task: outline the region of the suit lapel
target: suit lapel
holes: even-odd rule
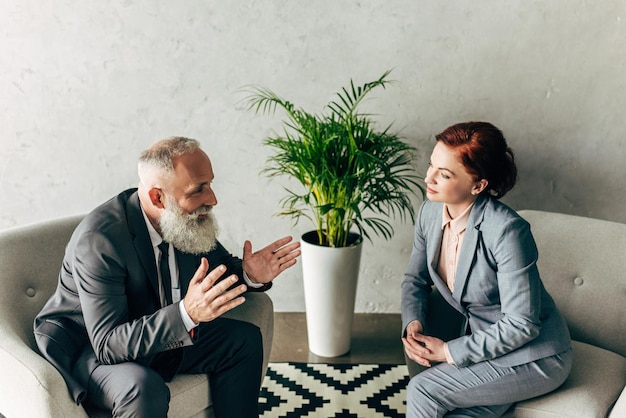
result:
[[[427,244],[429,248],[428,249],[430,255],[429,260],[429,264],[430,272],[431,276],[436,278],[438,281],[443,282],[442,278],[438,275],[438,268],[439,258],[441,250],[443,231],[441,227],[441,217],[437,218],[437,223],[433,227],[432,236],[432,240],[430,237]]]
[[[480,195],[471,210],[466,229],[464,234],[462,246],[458,258],[459,262],[457,266],[456,277],[453,295],[454,299],[459,302],[467,284],[467,280],[469,276],[470,269],[475,260],[477,247],[480,236],[480,225],[483,221],[484,209],[487,200]]]
[[[127,215],[129,231],[133,236],[133,245],[154,291],[157,298],[159,294],[157,268],[153,248],[143,214],[141,210],[138,194],[136,192],[129,197],[127,204]]]
[[[442,217],[443,205],[439,204],[434,207],[438,212],[433,218],[434,220],[430,226],[432,228],[427,235],[428,236],[427,243],[429,270],[433,282],[441,294],[451,306],[458,310],[462,310],[462,308],[458,302],[452,298],[452,294],[447,286],[447,284],[438,273],[438,266],[441,249],[443,233],[442,225]]]

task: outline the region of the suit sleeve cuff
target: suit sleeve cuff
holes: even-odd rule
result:
[[[255,289],[259,289],[266,285],[262,284],[264,283],[256,283],[251,281],[253,280],[250,279],[245,271],[243,271],[243,276],[245,283],[246,281],[247,286]]]

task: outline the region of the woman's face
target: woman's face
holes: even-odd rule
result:
[[[479,193],[486,187],[488,181],[484,180],[475,181],[472,176],[468,173],[460,161],[455,150],[447,146],[441,142],[437,142],[432,152],[429,166],[425,180],[427,188],[427,198],[432,201],[446,203],[451,209],[456,208],[462,211],[474,201]]]

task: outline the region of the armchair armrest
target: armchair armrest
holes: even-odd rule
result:
[[[3,319],[0,323],[0,379],[0,412],[8,417],[40,417],[44,418],[87,417],[83,408],[72,401],[63,377],[51,364],[31,348],[27,343],[28,337],[23,335],[23,327],[17,326],[13,318],[2,315]]]
[[[269,360],[273,337],[274,327],[274,318],[273,303],[270,297],[266,293],[254,292],[248,292],[244,294],[246,300],[243,304],[223,315],[227,317],[255,324],[260,328],[263,338],[263,375],[264,377]]]

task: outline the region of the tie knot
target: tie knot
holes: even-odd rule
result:
[[[162,254],[167,254],[169,249],[169,243],[164,241],[162,241],[158,246]]]

